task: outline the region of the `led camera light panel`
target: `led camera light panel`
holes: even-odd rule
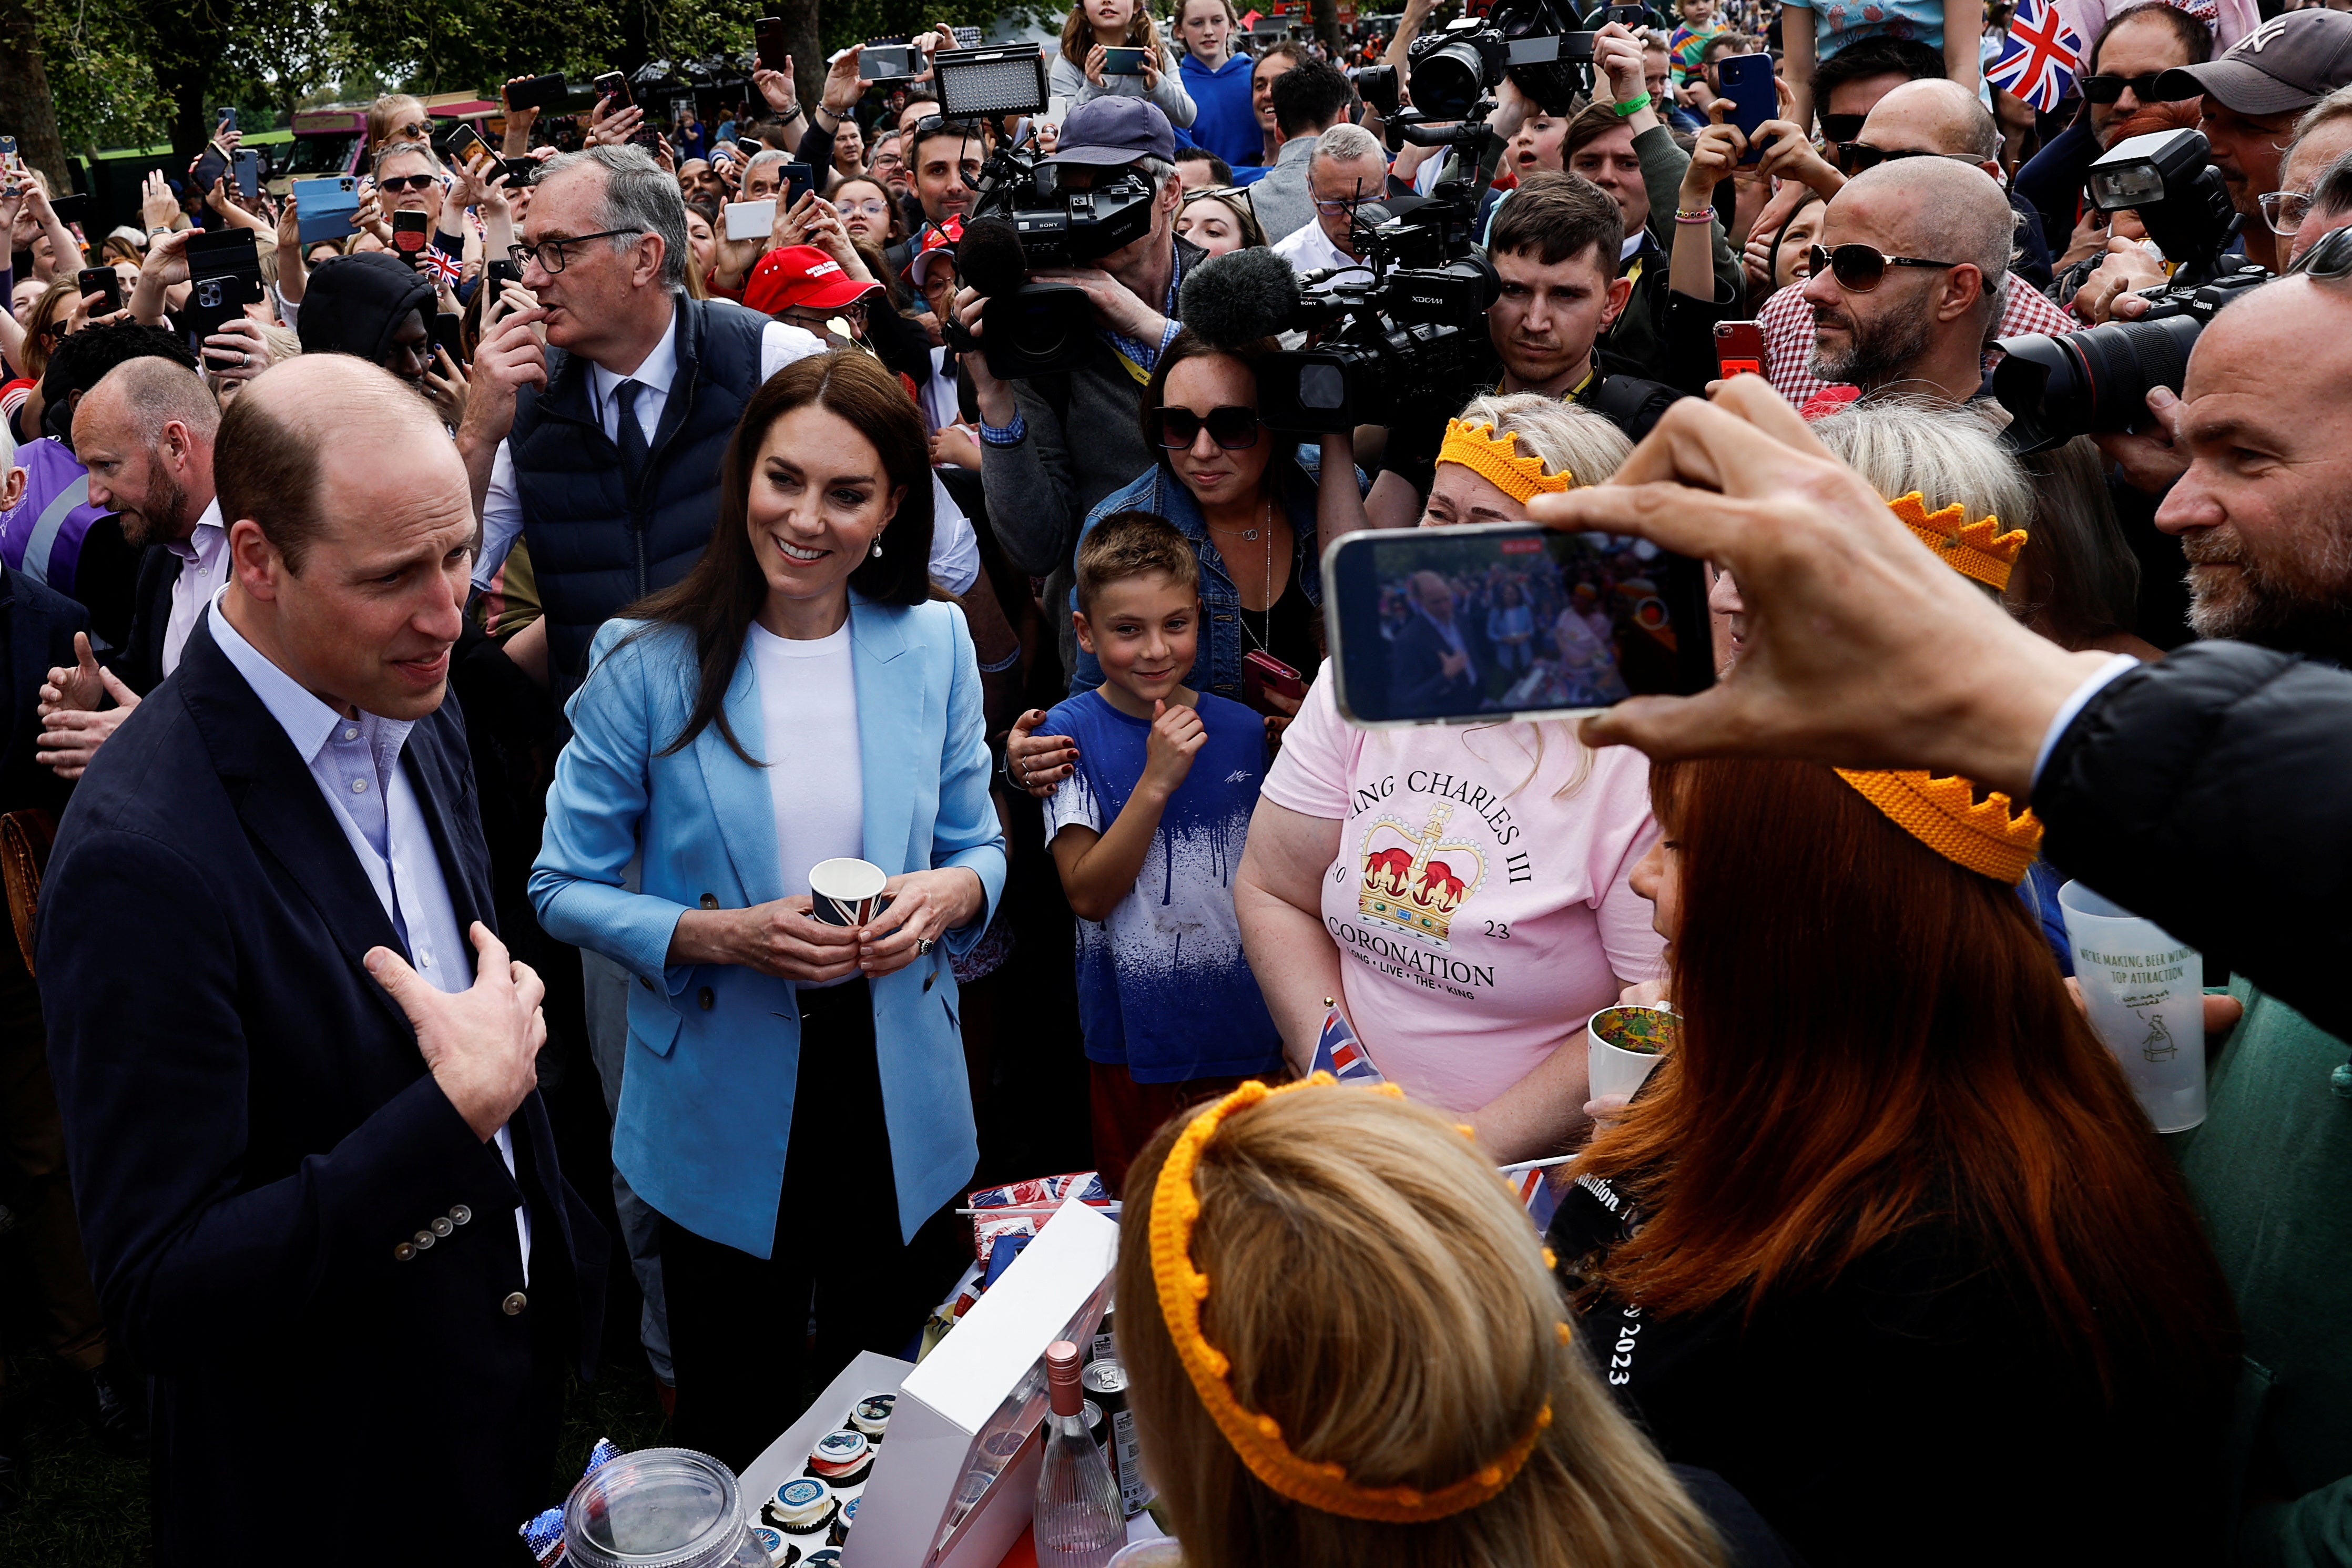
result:
[[[936,86],[944,115],[959,120],[1037,113],[1047,105],[1046,73],[1041,51],[1034,44],[969,50],[941,50],[933,57]]]

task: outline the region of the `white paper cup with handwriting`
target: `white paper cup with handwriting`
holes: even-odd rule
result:
[[[821,922],[845,927],[861,927],[881,913],[891,901],[882,893],[888,876],[880,867],[857,858],[835,858],[819,862],[809,871],[814,918]]]
[[[2201,1124],[2206,1116],[2205,1042],[2202,1008],[2203,963],[2200,952],[2085,887],[2071,880],[2058,897],[2091,1026],[2118,1059],[2157,1131],[2180,1132]]]
[[[1631,1098],[1662,1059],[1662,1051],[1675,1043],[1679,1018],[1669,1009],[1641,1005],[1622,1004],[1598,1010],[1588,1023],[1589,1094],[1595,1099],[1614,1095]]]

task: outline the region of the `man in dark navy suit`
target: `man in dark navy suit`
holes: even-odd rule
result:
[[[539,977],[498,942],[460,716],[443,699],[471,561],[474,523],[465,470],[427,407],[383,371],[343,355],[291,360],[253,381],[223,418],[215,456],[231,582],[197,621],[176,672],[126,720],[90,764],[64,820],[43,893],[38,958],[52,1056],[89,1255],[110,1323],[152,1373],[158,1560],[167,1565],[328,1555],[347,1563],[509,1563],[518,1525],[547,1500],[566,1361],[586,1375],[597,1336],[605,1238],[562,1178],[532,1062],[545,1035]]]

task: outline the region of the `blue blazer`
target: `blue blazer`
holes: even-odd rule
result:
[[[598,630],[588,677],[568,708],[574,736],[559,759],[530,894],[550,935],[603,953],[634,972],[625,1079],[613,1137],[613,1158],[635,1192],[667,1217],[703,1236],[763,1258],[771,1253],[793,1120],[800,1039],[796,985],[741,965],[669,965],[666,959],[677,918],[688,909],[746,908],[784,897],[768,771],[746,763],[710,724],[685,749],[662,756],[690,715],[699,673],[689,632],[612,620]],[[957,986],[948,960],[976,942],[1002,893],[1007,862],[990,784],[978,666],[962,613],[944,601],[897,607],[851,594],[850,626],[863,779],[863,857],[891,874],[961,865],[981,876],[987,904],[980,919],[871,987],[882,1091],[904,1238],[967,1184],[977,1166],[976,1130],[958,1025]],[[786,766],[823,764],[766,737],[752,658],[747,644],[724,700],[727,720],[749,753]],[[638,892],[625,887],[625,873],[642,857]]]

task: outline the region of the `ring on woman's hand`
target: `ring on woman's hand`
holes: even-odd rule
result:
[[[918,939],[915,944],[915,952],[918,957],[928,955],[935,946],[935,939],[927,937]]]
[[[246,368],[249,362],[249,354],[240,352],[238,355],[237,363],[239,368]]]

